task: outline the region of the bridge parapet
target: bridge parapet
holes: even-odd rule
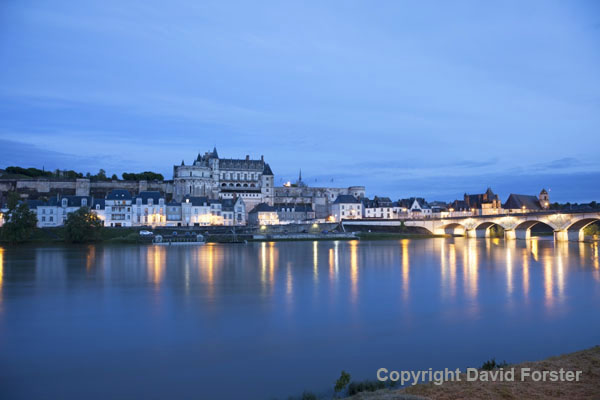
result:
[[[496,224],[505,230],[505,239],[521,239],[526,240],[531,238],[531,228],[540,222],[547,225],[555,232],[554,237],[556,241],[584,241],[583,230],[586,226],[600,220],[600,212],[576,212],[570,213],[548,212],[479,216],[396,220],[347,220],[342,223],[347,226],[358,225],[400,226],[402,225],[425,228],[432,233],[441,234],[466,235],[470,237],[488,237],[490,228]]]

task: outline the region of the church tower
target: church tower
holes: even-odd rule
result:
[[[549,196],[548,192],[544,189],[542,189],[539,195],[539,201],[542,208],[542,209],[546,210],[549,209],[549,204],[550,206],[549,200]]]

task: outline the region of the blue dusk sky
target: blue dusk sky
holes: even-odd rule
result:
[[[509,193],[537,194],[542,187],[550,188],[551,201],[600,201],[600,1],[414,1],[216,2],[202,1],[126,1],[4,0],[0,4],[0,168],[15,165],[97,172],[101,167],[111,173],[152,170],[171,178],[173,165],[216,147],[223,158],[266,157],[276,176],[276,184],[295,179],[300,168],[308,185],[366,185],[368,195],[423,196],[430,200],[454,200],[465,192],[482,193],[489,185],[505,200]]]

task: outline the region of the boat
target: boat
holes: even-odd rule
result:
[[[202,234],[198,234],[194,236],[184,236],[174,235],[170,236],[156,235],[153,240],[153,245],[169,246],[182,245],[204,245],[206,242],[205,238]]]

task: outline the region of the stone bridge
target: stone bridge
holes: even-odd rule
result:
[[[474,216],[419,219],[391,220],[364,219],[358,220],[342,220],[342,226],[347,230],[360,226],[384,226],[388,227],[399,226],[403,223],[407,226],[424,228],[433,234],[442,234],[465,235],[469,237],[490,237],[490,228],[497,226],[503,227],[505,234],[505,239],[529,239],[531,235],[531,228],[540,223],[549,226],[554,232],[554,240],[559,241],[584,241],[584,228],[593,223],[600,220],[600,212],[550,212],[546,211],[530,213]]]

